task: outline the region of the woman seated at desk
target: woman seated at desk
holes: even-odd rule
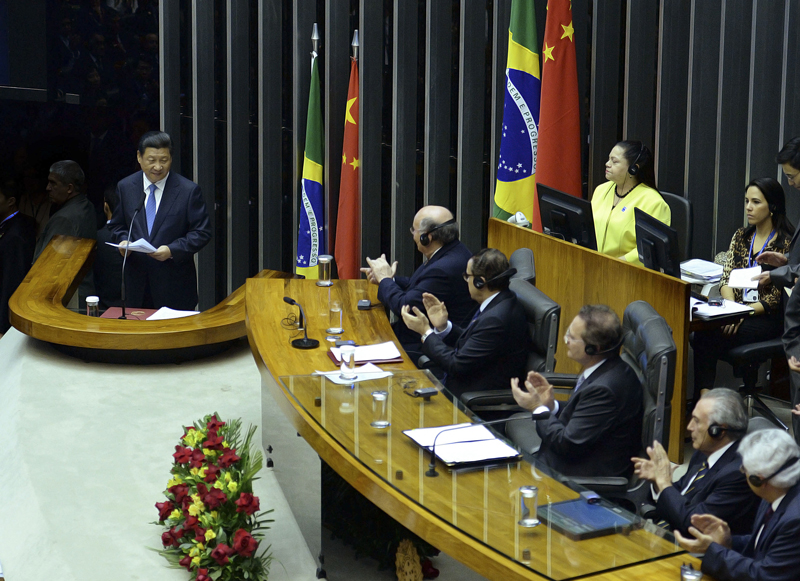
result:
[[[745,344],[763,341],[779,337],[783,331],[783,318],[780,289],[771,285],[763,289],[744,290],[727,286],[732,269],[748,268],[756,265],[755,257],[762,252],[769,250],[784,253],[788,253],[794,227],[786,216],[785,194],[780,183],[771,178],[756,178],[747,185],[745,196],[745,209],[749,227],[737,229],[731,241],[720,283],[720,293],[723,298],[751,306],[755,310],[751,316],[714,330],[695,332],[692,341],[694,352],[694,377],[695,395],[701,390],[714,387],[717,359],[731,348]]]
[[[591,200],[598,251],[627,261],[634,264],[640,265],[636,243],[634,208],[638,208],[670,226],[671,215],[669,207],[656,188],[652,153],[641,141],[621,141],[611,150],[606,167],[605,176],[609,181],[597,186]]]

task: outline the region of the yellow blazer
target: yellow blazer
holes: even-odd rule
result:
[[[613,208],[615,184],[609,181],[596,187],[591,201],[598,248],[599,252],[625,260],[631,263],[641,265],[636,245],[634,208],[638,208],[670,226],[671,216],[669,207],[657,191],[641,183],[636,186]]]

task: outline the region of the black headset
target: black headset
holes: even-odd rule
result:
[[[643,142],[640,142],[640,149],[633,163],[629,165],[628,172],[631,176],[635,177],[639,172],[641,168],[646,162],[645,146]],[[642,156],[644,156],[644,159],[642,159],[641,164],[637,164]]]
[[[600,355],[618,350],[624,342],[624,332],[619,340],[612,346],[608,348],[600,350],[598,345],[585,344],[585,353],[590,356]]]
[[[800,457],[794,457],[788,459],[781,467],[770,475],[766,477],[761,477],[757,475],[749,475],[748,478],[749,482],[755,487],[761,487],[765,483],[785,470],[790,467],[797,463]]]
[[[496,282],[505,278],[510,278],[517,273],[517,268],[511,268],[495,276],[487,281],[482,275],[473,275],[473,284],[476,289],[481,289],[485,286],[490,283]]]
[[[718,439],[722,437],[726,431],[731,434],[738,434],[742,435],[746,434],[746,428],[742,429],[737,429],[728,427],[715,423],[710,425],[707,431],[708,435],[713,439]]]
[[[429,229],[425,232],[420,234],[419,241],[422,246],[428,246],[431,241],[430,234],[435,231],[448,225],[455,223],[457,221],[454,219],[450,219],[440,224],[436,225]]]

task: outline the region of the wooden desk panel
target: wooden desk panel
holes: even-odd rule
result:
[[[676,551],[673,544],[644,531],[574,542],[544,526],[526,530],[516,526],[517,498],[513,495],[523,483],[539,486],[541,503],[575,497],[577,493],[546,477],[534,476],[528,463],[464,473],[449,473],[439,464],[439,478],[424,477],[429,458],[401,433],[401,428],[462,422],[466,417],[441,395],[427,403],[404,395],[399,376],[414,369],[409,361],[387,367],[399,372],[385,381],[389,395],[391,429],[380,432],[368,427],[372,412],[369,392],[333,385],[321,378],[289,378],[285,376],[335,368],[326,354],[329,345],[324,341],[328,290],[316,287],[313,281],[248,280],[246,284],[247,337],[262,375],[262,382],[297,430],[327,464],[369,500],[419,536],[490,579],[512,580],[557,578],[564,579],[622,565],[633,571],[645,566],[653,575],[638,578],[675,579],[679,573],[673,565],[654,569],[652,563],[630,564]],[[362,343],[395,339],[382,310],[359,311],[354,308],[356,301],[375,292],[365,281],[336,281],[330,295],[343,300],[345,337]],[[308,335],[322,342],[319,348],[306,351],[293,349],[288,342],[298,334],[283,328],[280,320],[298,310],[282,301],[284,296],[291,296],[306,308]],[[524,548],[531,548],[531,566],[544,574],[539,575],[507,554],[521,559]],[[345,417],[340,411],[342,403],[352,405],[353,412]],[[599,579],[616,579],[617,571],[593,577]],[[402,470],[402,478],[397,479],[397,469]]]
[[[562,306],[562,329],[566,328],[584,304],[605,303],[622,316],[627,305],[636,300],[646,300],[666,320],[672,330],[677,350],[675,378],[670,425],[669,454],[671,461],[682,463],[684,434],[689,323],[689,300],[691,285],[678,279],[617,259],[496,219],[489,219],[488,247],[497,248],[508,256],[517,248],[528,247],[534,251],[536,274],[536,286]],[[556,372],[577,373],[580,368],[565,356],[562,348],[557,354]]]

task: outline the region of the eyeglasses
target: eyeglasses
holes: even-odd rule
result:
[[[462,276],[465,282],[469,282],[469,278],[475,276],[474,274],[470,274],[466,272],[464,272],[463,271]]]
[[[564,341],[566,345],[570,342],[584,341],[580,338],[576,337],[571,334],[571,330],[568,328],[564,336]]]

